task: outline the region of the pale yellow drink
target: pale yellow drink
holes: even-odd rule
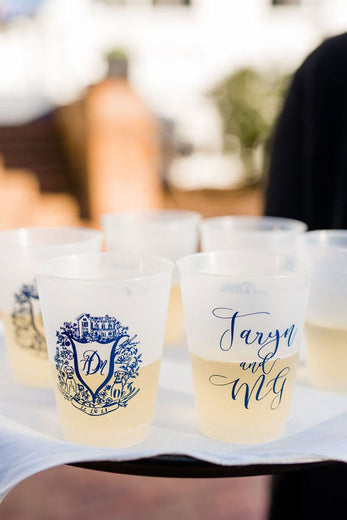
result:
[[[16,382],[27,386],[44,387],[52,386],[52,378],[46,344],[44,338],[44,332],[41,314],[35,314],[33,318],[36,329],[32,326],[32,317],[28,314],[24,313],[19,317],[15,323],[11,314],[3,313],[2,318],[4,323],[6,347],[13,376]],[[40,341],[35,341],[35,334],[38,334]]]
[[[180,285],[175,285],[171,287],[169,301],[164,343],[170,345],[178,344],[183,340],[184,328],[184,321],[183,306]]]
[[[64,437],[67,441],[104,447],[119,448],[133,445],[142,441],[148,434],[151,423],[154,417],[155,411],[160,364],[160,358],[154,362],[140,368],[138,377],[134,379],[134,394],[125,407],[120,407],[108,413],[103,413],[103,409],[99,408],[99,414],[91,415],[74,406],[72,402],[64,397],[57,383],[55,392],[59,415],[63,428]],[[97,388],[104,378],[97,374],[84,375],[84,379],[91,388]],[[121,396],[121,387],[115,388],[118,384],[110,381],[112,395],[117,397],[117,391]],[[76,385],[76,380],[71,383],[67,382],[65,386],[67,392],[72,393],[69,384]],[[53,371],[56,380],[57,371],[54,366]]]
[[[346,373],[347,363],[347,329],[338,328],[319,325],[308,321],[305,326],[307,355],[307,361],[310,378],[313,384],[325,389],[334,391],[347,392],[347,377]]]
[[[257,361],[253,363],[223,362],[208,360],[191,353],[191,360],[196,408],[199,416],[202,431],[207,435],[221,441],[240,443],[251,443],[266,442],[279,437],[283,433],[290,406],[298,356],[297,352],[289,357],[278,358],[274,361],[270,359],[263,366]]]

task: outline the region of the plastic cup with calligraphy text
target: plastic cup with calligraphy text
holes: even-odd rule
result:
[[[37,279],[50,360],[55,380],[56,400],[65,438],[72,442],[109,447],[123,447],[141,442],[147,435],[154,416],[172,269],[174,264],[162,258],[105,253],[97,255],[73,255],[50,260],[38,268]]]
[[[308,306],[305,330],[308,374],[312,383],[327,390],[347,392],[347,286],[347,230],[319,230],[305,233],[299,240],[299,250],[305,259],[311,262],[313,266],[312,280]]]
[[[198,248],[198,225],[202,215],[195,212],[180,210],[154,210],[150,211],[132,211],[103,215],[102,220],[105,236],[107,250],[120,253],[125,252],[137,253],[145,255],[154,255],[163,257],[175,262],[180,257],[196,252]],[[172,280],[165,336],[165,344],[172,345],[181,343],[184,337],[183,316],[181,293],[177,274],[174,270]]]
[[[0,304],[5,331],[5,340],[12,374],[17,383],[32,386],[51,386],[52,382],[38,294],[34,278],[34,270],[37,263],[56,256],[74,253],[91,253],[100,251],[102,240],[102,234],[96,230],[85,228],[55,227],[57,228],[24,228],[0,232],[0,254],[1,262],[0,279],[1,283]]]
[[[222,216],[203,220],[200,227],[201,241],[201,248],[203,252],[219,250],[254,249],[279,254],[295,254],[296,244],[297,238],[307,229],[307,225],[303,222],[296,220],[285,218],[261,216]]]
[[[180,273],[187,338],[191,361],[196,406],[203,433],[220,441],[240,443],[254,443],[270,441],[282,435],[290,408],[299,350],[302,340],[305,312],[309,286],[310,270],[308,265],[293,257],[247,252],[220,252],[200,253],[182,258],[177,263]]]

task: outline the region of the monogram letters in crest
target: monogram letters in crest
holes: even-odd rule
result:
[[[58,373],[58,387],[63,396],[75,407],[81,411],[91,416],[98,416],[106,414],[127,406],[130,400],[136,396],[140,389],[135,387],[135,381],[138,376],[141,357],[137,347],[136,335],[131,337],[128,331],[128,327],[124,327],[116,318],[107,315],[98,317],[83,312],[74,322],[65,322],[56,333],[57,341],[55,360]]]

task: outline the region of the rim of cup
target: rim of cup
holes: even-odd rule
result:
[[[339,229],[323,229],[321,230],[317,230],[309,231],[300,236],[298,240],[298,244],[308,248],[326,249],[330,249],[343,251],[347,251],[347,230]],[[340,238],[344,244],[339,242]],[[334,239],[338,243],[334,243]]]
[[[61,244],[69,244],[87,242],[97,237],[101,239],[103,235],[102,232],[93,228],[64,226],[54,226],[52,227],[24,227],[0,231],[0,245],[6,245],[6,247],[46,247],[55,246]],[[59,235],[61,235],[60,239],[57,240]]]
[[[124,225],[136,225],[140,227],[151,226],[158,228],[163,227],[179,227],[183,224],[188,222],[193,224],[197,224],[202,219],[202,215],[195,211],[179,209],[156,209],[152,210],[129,210],[111,213],[102,214],[101,219],[103,226],[106,226],[118,222]]]
[[[267,278],[272,279],[279,279],[304,275],[309,277],[312,267],[310,262],[301,258],[297,255],[286,255],[264,252],[255,252],[251,250],[241,250],[231,251],[220,250],[190,254],[180,258],[176,263],[176,265],[179,271],[224,278],[237,279],[247,277],[247,279],[263,279]],[[240,265],[243,265],[242,260],[249,259],[255,256],[254,265],[254,271],[235,273],[236,274],[226,272],[225,270],[221,273],[216,272],[217,269],[216,260],[221,257],[240,260]],[[257,265],[259,268],[259,259],[268,260],[274,260],[274,268],[285,271],[272,274],[267,272],[262,274],[256,271]],[[197,266],[189,265],[200,260],[207,259],[209,256],[212,261],[210,268],[202,268],[198,269]],[[291,263],[295,262],[296,269],[292,271],[285,270],[285,265],[281,266],[281,259],[283,264],[287,261]]]
[[[119,253],[105,252],[103,253],[74,254],[59,256],[39,263],[36,267],[35,272],[35,276],[46,276],[52,279],[73,281],[80,282],[93,282],[97,283],[104,282],[121,283],[138,281],[151,279],[163,276],[171,273],[174,267],[174,263],[162,257],[141,255],[129,253]],[[137,269],[152,265],[153,272],[145,273],[138,273],[133,276],[128,275],[124,277],[118,275],[96,276],[76,275],[72,270],[72,263],[80,261],[94,261],[98,259],[102,261],[105,259],[118,259],[124,268],[126,262],[133,261],[138,262],[139,266]],[[117,270],[117,266],[113,266],[106,268],[109,270]],[[108,266],[99,266],[100,271]],[[74,268],[79,268],[76,264]],[[120,264],[118,269],[122,269]]]
[[[249,233],[254,232],[258,233],[281,232],[296,233],[305,232],[307,229],[307,224],[304,222],[299,220],[281,217],[259,216],[237,215],[227,215],[223,216],[212,217],[204,219],[201,223],[201,228],[226,228],[226,229],[238,232],[240,231]],[[254,225],[266,224],[265,228],[260,227],[255,229]]]

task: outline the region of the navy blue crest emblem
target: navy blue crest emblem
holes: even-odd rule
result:
[[[17,344],[21,347],[29,350],[39,357],[46,358],[48,357],[47,349],[39,301],[39,297],[36,285],[34,282],[31,284],[23,284],[14,296],[15,300],[14,308],[11,317]]]
[[[58,387],[64,398],[70,401],[72,405],[88,415],[95,416],[106,414],[127,406],[130,400],[136,396],[140,389],[135,386],[141,361],[141,355],[138,351],[138,342],[135,336],[131,337],[128,331],[128,327],[124,327],[116,318],[107,315],[98,317],[83,312],[74,322],[64,322],[63,326],[56,332],[57,340],[55,360],[58,373]]]

